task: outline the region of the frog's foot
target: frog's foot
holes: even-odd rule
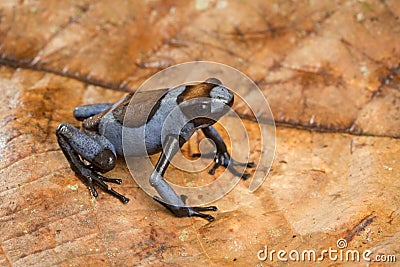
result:
[[[221,166],[228,168],[229,171],[236,176],[240,177],[245,180],[249,178],[251,174],[245,173],[241,173],[236,170],[233,166],[242,166],[250,168],[254,168],[254,162],[243,163],[237,161],[232,158],[231,157],[228,152],[216,152],[203,154],[199,153],[192,154],[192,157],[195,157],[214,158],[215,165],[209,170],[209,174],[213,175],[218,167]]]
[[[108,193],[119,199],[119,200],[125,204],[129,202],[129,198],[126,197],[117,192],[110,186],[105,183],[106,182],[114,183],[117,184],[121,184],[123,180],[119,179],[109,178],[105,177],[90,169],[85,166],[84,167],[80,166],[79,171],[75,170],[78,168],[73,168],[75,172],[88,186],[91,193],[94,197],[98,197],[98,193],[94,186],[94,184],[95,184]]]
[[[162,205],[166,208],[177,217],[190,217],[194,216],[203,218],[211,222],[215,220],[216,219],[212,216],[208,214],[201,213],[201,211],[217,211],[217,207],[215,206],[201,207],[191,207],[175,205],[164,202],[160,197],[154,196],[153,199]]]

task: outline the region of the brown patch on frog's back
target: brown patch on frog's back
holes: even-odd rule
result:
[[[184,91],[178,96],[177,101],[178,104],[188,100],[201,97],[210,98],[210,91],[216,86],[215,84],[203,82],[203,83],[196,84],[192,85],[186,85],[186,87]]]
[[[122,102],[116,107],[112,111],[115,120],[122,124],[126,127],[132,128],[136,128],[141,126],[147,123],[154,115],[158,109],[163,98],[168,91],[168,89],[157,89],[159,90],[143,91],[128,94]],[[130,117],[124,118],[127,111],[129,105],[129,111]]]

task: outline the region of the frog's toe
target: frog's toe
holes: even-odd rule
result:
[[[162,205],[166,208],[177,217],[200,217],[205,219],[211,222],[215,220],[216,219],[212,216],[208,214],[201,213],[201,211],[216,211],[218,207],[214,206],[200,207],[191,207],[175,205],[167,203],[157,196],[154,196],[153,199]]]
[[[122,179],[111,178],[105,177],[99,174],[97,174],[99,179],[100,179],[105,182],[109,182],[117,184],[120,184],[118,185],[122,184]]]
[[[95,183],[101,188],[108,193],[114,196],[119,199],[119,200],[125,204],[129,202],[129,198],[126,197],[117,192],[111,188],[112,187],[108,185],[104,182],[110,182],[118,184],[122,184],[122,180],[120,179],[108,178],[96,173],[97,172],[92,172],[89,180],[91,184]],[[94,187],[89,185],[89,187],[94,189],[95,191]],[[93,195],[93,191],[94,190],[90,189],[92,193]]]

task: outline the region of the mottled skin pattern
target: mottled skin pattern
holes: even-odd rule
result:
[[[114,104],[106,103],[89,105],[78,107],[74,110],[74,117],[82,121],[82,131],[66,123],[60,124],[56,130],[57,140],[73,171],[87,184],[93,196],[98,196],[94,184],[126,203],[130,200],[114,190],[105,182],[121,184],[122,180],[104,177],[98,173],[106,173],[114,168],[117,156],[146,156],[157,153],[162,152],[153,172],[149,179],[150,184],[155,188],[160,197],[154,196],[155,200],[167,208],[177,217],[196,216],[204,218],[211,221],[215,218],[200,211],[216,211],[216,206],[202,207],[191,207],[185,206],[185,196],[178,196],[172,188],[163,178],[165,172],[172,158],[179,149],[192,135],[197,129],[201,129],[206,136],[214,141],[217,150],[214,159],[215,163],[209,173],[213,174],[220,165],[226,167],[234,174],[245,179],[250,175],[240,173],[233,168],[234,165],[253,167],[253,163],[241,163],[232,159],[227,151],[225,143],[212,125],[228,111],[234,100],[234,94],[215,78],[211,78],[202,83],[178,86],[179,87],[130,94],[120,101]],[[122,132],[131,145],[122,148]],[[194,153],[194,157],[201,156]],[[129,104],[133,97],[133,103]]]

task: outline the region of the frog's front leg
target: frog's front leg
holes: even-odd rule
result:
[[[203,154],[197,153],[193,154],[192,157],[198,157],[202,156],[206,158],[210,158],[214,157],[215,164],[209,171],[210,174],[214,174],[216,169],[220,166],[223,166],[228,169],[231,173],[244,179],[248,179],[250,175],[247,173],[240,174],[233,166],[243,166],[251,168],[254,167],[254,162],[250,162],[246,163],[239,162],[233,159],[228,152],[226,145],[222,138],[213,126],[209,126],[202,129],[204,135],[209,138],[215,143],[216,147],[216,153],[210,153],[202,155]]]
[[[153,199],[160,203],[170,211],[177,217],[188,217],[195,216],[204,218],[209,221],[213,221],[214,217],[210,215],[201,213],[201,211],[215,211],[218,209],[214,206],[204,207],[191,207],[185,206],[185,196],[179,197],[173,189],[167,182],[163,177],[165,172],[169,165],[172,158],[180,148],[179,141],[179,137],[170,135],[165,142],[163,150],[159,159],[152,174],[151,174],[149,182],[156,190],[161,197],[154,196]]]
[[[96,173],[99,172],[106,172],[112,170],[115,166],[116,155],[112,144],[105,138],[95,134],[89,135],[68,124],[64,123],[59,125],[56,131],[57,140],[65,156],[69,162],[73,171],[77,174],[78,177],[88,184],[91,194],[95,197],[99,196],[93,184],[97,184],[100,188],[121,200],[123,203],[127,203],[129,199],[115,191],[108,185],[104,182],[110,182],[118,184],[123,182],[119,179],[108,178]],[[89,161],[90,165],[86,165],[83,160]]]
[[[82,121],[97,114],[99,114],[105,111],[114,105],[114,103],[99,103],[95,104],[90,104],[76,107],[73,112],[74,117],[78,120]]]

